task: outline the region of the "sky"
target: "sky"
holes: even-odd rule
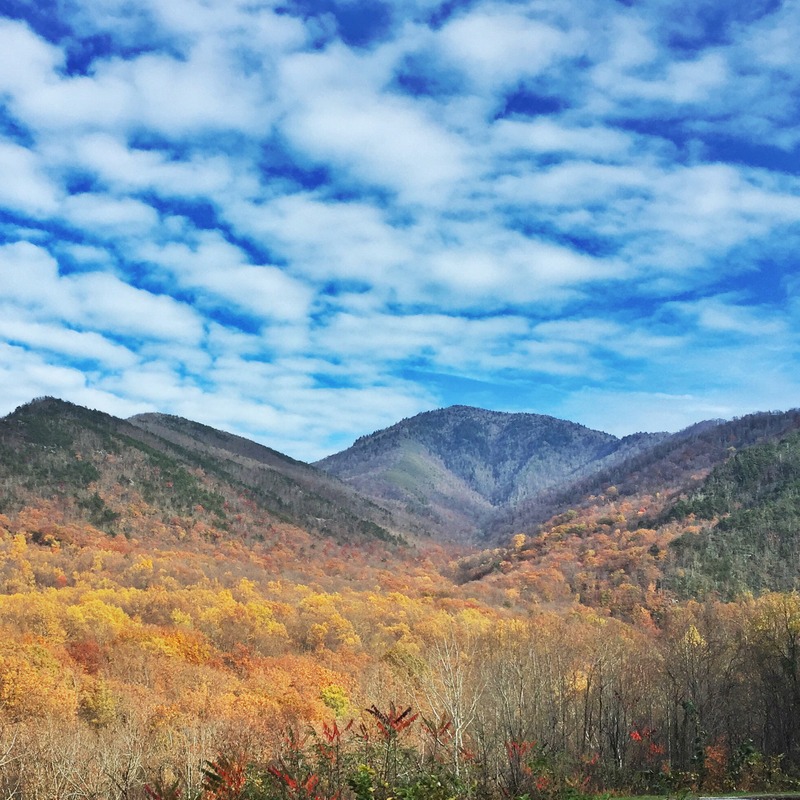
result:
[[[51,395],[122,417],[150,411],[176,414],[251,438],[305,461],[346,448],[355,438],[425,410],[456,404],[549,414],[621,436],[638,431],[677,430],[700,420],[800,407],[800,58],[800,2],[793,0],[141,0],[0,0],[0,415],[38,396]]]

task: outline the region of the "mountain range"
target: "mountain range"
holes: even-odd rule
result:
[[[649,492],[676,498],[696,487],[710,471],[740,449],[779,439],[800,428],[800,411],[756,414],[729,421],[707,420],[677,433],[640,433],[620,438],[570,422],[539,414],[515,414],[458,406],[426,412],[361,438],[350,447],[310,466],[258,443],[175,416],[143,413],[125,420],[52,398],[39,398],[0,420],[0,511],[16,508],[34,496],[60,497],[73,514],[110,527],[124,525],[124,500],[144,494],[166,513],[178,510],[204,514],[217,525],[229,523],[225,509],[246,494],[255,505],[281,522],[343,541],[373,539],[394,543],[416,540],[454,541],[470,545],[499,543],[516,531],[528,531],[558,513],[612,490],[625,497]],[[117,503],[101,497],[113,488]]]

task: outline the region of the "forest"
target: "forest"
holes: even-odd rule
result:
[[[486,548],[370,535],[329,535],[294,524],[242,481],[228,481],[207,452],[201,465],[133,440],[99,416],[88,422],[76,411],[54,418],[51,407],[44,421],[29,408],[5,427],[1,445],[3,508],[0,517],[0,798],[126,799],[379,800],[577,800],[600,795],[671,794],[797,789],[800,776],[800,599],[786,566],[775,574],[770,564],[797,558],[794,519],[800,443],[792,433],[734,452],[681,489],[632,493],[610,485],[539,524]],[[724,534],[738,543],[728,560],[741,582],[725,590],[720,564],[702,551]]]

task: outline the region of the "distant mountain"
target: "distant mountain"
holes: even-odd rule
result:
[[[645,435],[639,434],[623,439],[613,458],[597,463],[580,478],[557,485],[502,511],[492,522],[491,531],[496,538],[518,530],[528,530],[552,516],[602,493],[611,485],[621,497],[658,493],[666,496],[692,490],[699,486],[713,468],[722,463],[736,450],[779,439],[800,427],[800,410],[785,412],[762,412],[727,421],[711,420],[700,422],[674,434]]]
[[[268,527],[270,519],[279,524],[290,524],[318,534],[352,542],[378,539],[390,542],[399,541],[391,514],[325,473],[258,444],[176,417],[149,413],[125,420],[52,398],[42,398],[25,405],[0,421],[0,512],[10,512],[40,500],[56,505],[64,519],[83,520],[113,534],[140,535],[143,522],[174,524],[186,529],[199,524],[221,531],[247,528],[246,521]],[[133,518],[129,513],[131,508],[140,509]]]
[[[365,495],[390,506],[401,519],[419,518],[437,534],[471,540],[492,528],[497,517],[525,503],[530,503],[646,450],[665,439],[668,434],[641,434],[623,439],[546,415],[495,412],[461,405],[420,414],[358,440],[349,449],[316,462],[316,466],[337,477]]]
[[[729,601],[745,593],[800,590],[800,410],[760,413],[724,422],[712,421],[695,425],[576,482],[564,484],[502,511],[495,520],[485,549],[472,548],[453,564],[452,577],[461,584],[474,584],[480,593],[558,603],[582,602],[628,620],[662,618],[677,599],[718,597]]]

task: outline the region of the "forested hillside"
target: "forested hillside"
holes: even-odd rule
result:
[[[652,444],[613,468],[617,483],[571,497],[572,504],[484,549],[417,539],[390,515],[318,471],[259,445],[176,418],[150,414],[127,422],[48,398],[23,407],[0,423],[0,798],[271,800],[502,800],[575,800],[610,791],[671,793],[794,788],[800,778],[800,664],[796,510],[800,445],[796,415],[764,415],[702,427]],[[737,558],[720,561],[730,541]]]
[[[785,438],[751,447],[736,453],[712,472],[708,479],[685,500],[680,500],[664,514],[666,520],[691,521],[699,531],[684,534],[672,542],[677,573],[670,575],[670,584],[683,595],[696,596],[712,592],[724,597],[733,597],[745,591],[761,592],[769,589],[795,590],[800,588],[800,432],[795,432]]]
[[[399,514],[406,513],[421,517],[438,535],[470,541],[485,535],[501,512],[548,497],[565,486],[646,449],[665,438],[667,434],[641,434],[621,440],[577,424],[542,415],[500,413],[460,405],[421,414],[359,440],[350,448],[316,463],[318,467],[338,477],[373,499],[390,504]]]
[[[137,535],[163,525],[186,530],[208,527],[250,536],[241,523],[249,507],[274,521],[294,524],[319,533],[356,541],[372,536],[389,541],[396,537],[387,529],[393,524],[390,514],[321,472],[259,445],[177,418],[155,415],[127,421],[51,398],[42,398],[18,409],[0,422],[0,484],[3,488],[0,510],[15,511],[34,499],[45,498],[54,503],[65,520],[84,520],[112,534]],[[131,508],[147,508],[147,513],[131,514]]]
[[[711,469],[727,460],[734,451],[764,442],[776,441],[800,428],[800,412],[794,410],[786,412],[767,412],[754,414],[728,421],[719,420],[702,422],[671,435],[664,435],[650,446],[639,447],[632,452],[620,447],[618,463],[602,466],[593,473],[576,481],[569,481],[506,510],[497,516],[491,527],[493,532],[507,535],[516,530],[533,528],[553,515],[570,509],[577,503],[592,503],[591,498],[602,495],[607,487],[613,486],[619,496],[634,498],[641,495],[666,497],[692,490],[706,477]]]

